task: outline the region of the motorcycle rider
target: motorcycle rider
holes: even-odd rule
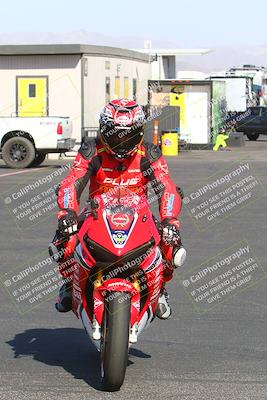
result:
[[[56,306],[58,312],[66,312],[71,310],[72,306],[71,278],[73,273],[73,254],[77,241],[76,235],[68,236],[77,230],[80,196],[90,180],[89,191],[90,199],[119,185],[123,185],[140,196],[147,196],[149,183],[152,187],[158,199],[161,221],[160,229],[162,234],[161,247],[163,254],[165,266],[164,271],[164,283],[172,279],[174,267],[182,266],[186,256],[186,250],[182,247],[179,230],[180,224],[178,218],[182,205],[182,193],[176,186],[170,177],[168,167],[159,147],[143,140],[145,123],[145,115],[142,107],[135,102],[127,99],[116,99],[106,105],[100,115],[100,133],[99,138],[90,138],[84,137],[70,173],[61,183],[58,193],[58,203],[60,210],[58,214],[58,234],[62,236],[67,235],[67,242],[64,249],[64,255],[58,260],[60,272],[65,280],[60,290]],[[159,318],[166,319],[172,314],[168,299],[169,297],[164,284],[159,301],[157,313]]]

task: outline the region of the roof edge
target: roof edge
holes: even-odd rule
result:
[[[41,44],[37,45],[34,44],[30,45],[0,45],[0,55],[4,56],[7,55],[46,55],[69,54],[85,54],[99,56],[108,56],[136,60],[145,62],[149,63],[150,59],[149,55],[137,51],[114,47],[106,46],[89,45],[79,44]]]

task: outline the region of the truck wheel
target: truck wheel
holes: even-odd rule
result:
[[[257,134],[247,134],[247,138],[251,141],[256,141],[259,137],[261,135]]]
[[[27,139],[23,137],[13,137],[6,141],[2,149],[2,156],[4,161],[9,167],[14,168],[24,168],[29,167],[34,160],[36,155],[36,152],[33,144]]]
[[[31,167],[36,167],[42,164],[46,157],[47,153],[38,153],[33,161],[30,166]]]

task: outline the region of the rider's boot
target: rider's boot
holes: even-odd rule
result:
[[[171,316],[172,312],[169,302],[169,296],[165,287],[165,283],[171,280],[173,277],[174,268],[181,267],[184,263],[186,259],[186,251],[180,242],[179,246],[169,246],[166,252],[166,247],[164,254],[164,267],[163,278],[164,282],[158,304],[157,315],[160,319],[167,319]]]
[[[167,319],[171,316],[172,312],[169,302],[169,296],[165,287],[163,286],[159,300],[158,305],[157,313],[157,317],[161,319]]]
[[[72,278],[76,263],[73,257],[73,253],[75,249],[77,243],[77,239],[76,235],[69,238],[65,238],[60,235],[58,230],[52,242],[49,246],[49,253],[52,259],[56,261],[59,267],[59,271],[63,278],[63,284],[59,291],[59,295],[56,301],[55,308],[60,312],[67,312],[72,310]]]

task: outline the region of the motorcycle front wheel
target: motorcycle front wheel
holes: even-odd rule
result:
[[[130,327],[131,307],[131,298],[129,294],[121,292],[111,292],[106,294],[104,318],[102,326],[101,351],[101,373],[103,386],[106,391],[118,391],[123,383],[125,376],[128,359],[129,331]]]

